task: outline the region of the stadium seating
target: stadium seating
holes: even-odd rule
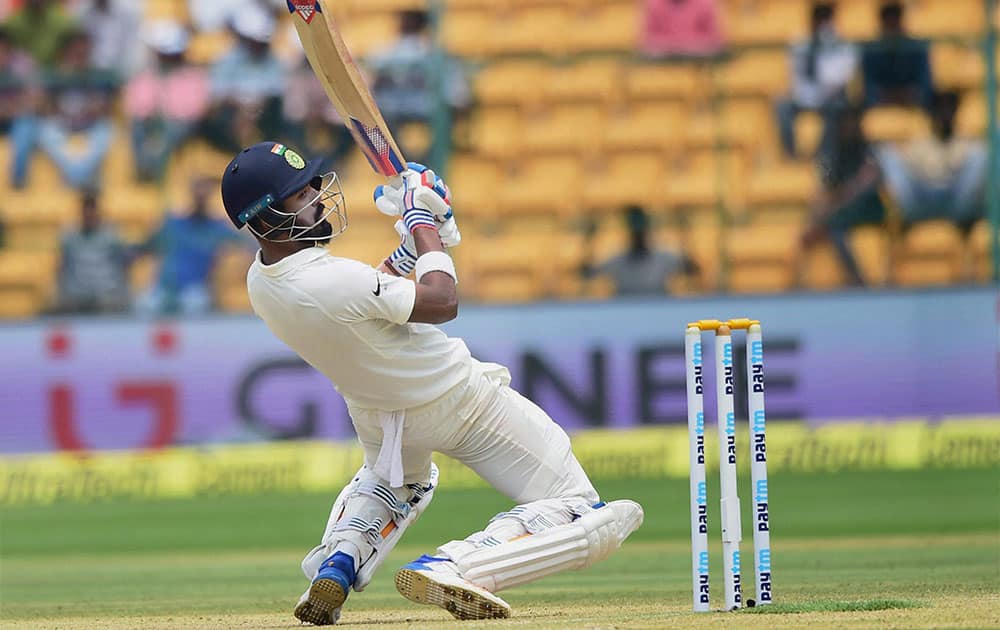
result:
[[[787,45],[807,32],[808,3],[803,0],[719,0],[721,18],[731,52],[717,60],[656,61],[635,56],[642,4],[629,0],[445,0],[440,35],[448,50],[465,59],[473,72],[475,105],[457,140],[447,173],[466,237],[478,246],[454,252],[471,279],[461,287],[468,298],[503,301],[606,296],[612,291],[606,280],[583,280],[577,271],[588,259],[610,256],[627,244],[618,209],[631,203],[645,206],[656,219],[656,241],[685,248],[699,264],[700,274],[673,282],[673,292],[823,290],[844,287],[846,278],[832,249],[824,245],[799,254],[797,242],[817,182],[809,161],[790,161],[781,156],[772,103],[788,91]],[[2,181],[7,244],[0,282],[0,316],[23,316],[46,308],[52,298],[58,234],[76,221],[78,196],[64,187],[52,163],[36,156],[27,190],[10,192]],[[982,221],[967,236],[934,221],[899,234],[873,225],[855,230],[850,239],[867,280],[873,284],[922,285],[987,280],[990,270],[990,229]],[[960,133],[982,137],[986,126],[983,56],[974,40],[985,24],[981,0],[916,0],[907,3],[909,27],[918,36],[945,38],[931,46],[936,84],[965,94],[957,122]],[[195,141],[176,154],[162,188],[135,184],[126,135],[119,134],[104,171],[104,213],[129,240],[139,240],[158,224],[166,208],[182,205],[192,176],[221,173],[230,156]],[[374,262],[396,245],[390,223],[367,206],[371,188],[379,181],[356,151],[340,169],[352,225],[333,251]],[[354,52],[361,57],[390,41],[396,27],[396,10],[428,6],[425,0],[350,0],[337,4],[336,15]],[[866,113],[862,126],[873,141],[900,141],[926,131],[930,122],[922,111],[884,106]],[[246,311],[244,253],[234,252],[225,256],[214,277],[218,301],[225,310]],[[878,0],[840,0],[837,26],[849,38],[866,39],[876,35]],[[192,43],[191,58],[209,64],[232,44],[227,32],[197,33]],[[806,155],[816,148],[823,125],[818,115],[805,113],[795,121],[799,148]],[[146,17],[187,19],[187,0],[148,0]],[[154,266],[145,260],[132,270],[135,291],[148,285]],[[590,241],[578,231],[584,215],[601,216],[599,234]],[[286,53],[295,43],[284,28],[275,45]],[[4,142],[2,167],[9,167],[10,146]]]
[[[893,252],[893,279],[897,285],[905,286],[949,285],[957,283],[961,278],[963,267],[963,239],[958,229],[953,223],[941,220],[918,223],[909,228]]]

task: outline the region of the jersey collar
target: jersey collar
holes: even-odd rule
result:
[[[302,266],[329,255],[325,247],[319,246],[309,247],[286,257],[274,264],[270,265],[266,265],[262,262],[260,249],[256,254],[256,262],[263,274],[276,277],[284,274],[298,267]]]

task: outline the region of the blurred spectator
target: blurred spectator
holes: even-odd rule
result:
[[[862,287],[865,283],[848,241],[850,229],[865,224],[879,224],[884,222],[886,214],[879,192],[881,173],[872,150],[864,135],[861,123],[862,111],[856,106],[839,109],[831,123],[834,129],[829,143],[818,152],[817,161],[821,189],[813,205],[811,221],[802,238],[803,246],[809,248],[824,239],[829,239],[834,246],[852,285]]]
[[[117,81],[113,74],[95,69],[89,65],[91,45],[89,36],[83,30],[71,30],[66,33],[60,45],[59,61],[55,67],[44,74],[46,97],[44,114],[39,123],[36,142],[30,145],[18,146],[19,150],[32,150],[35,143],[52,159],[69,185],[79,188],[95,185],[112,140],[113,130],[111,117],[113,101],[117,91]],[[15,155],[15,164],[28,159],[26,155]]]
[[[645,211],[636,205],[626,208],[623,215],[630,235],[630,244],[628,250],[594,266],[586,262],[581,271],[584,277],[607,276],[614,283],[617,296],[662,295],[667,294],[669,282],[679,274],[690,274],[697,273],[697,265],[684,254],[663,250],[654,250],[650,243],[650,220]]]
[[[336,165],[343,156],[353,148],[353,140],[319,80],[309,64],[308,60],[303,53],[295,63],[295,70],[289,75],[287,87],[283,102],[283,115],[286,123],[284,130],[288,137],[288,143],[302,149],[305,155],[324,155],[330,164]]]
[[[149,239],[135,249],[135,255],[155,255],[160,263],[157,281],[147,294],[140,297],[137,305],[139,312],[148,315],[179,313],[187,315],[207,312],[213,307],[211,281],[215,264],[222,247],[228,243],[246,244],[242,236],[230,229],[228,223],[212,217],[209,202],[219,189],[218,181],[209,178],[199,178],[193,182],[191,188],[192,206],[185,216],[169,216]]]
[[[724,49],[724,43],[715,0],[645,0],[645,12],[641,48],[647,55],[656,56],[682,55],[687,56],[700,56],[718,54]]]
[[[955,119],[961,99],[957,92],[941,92],[934,96],[932,114],[932,131],[929,136],[914,139],[900,147],[886,146],[879,151],[879,162],[888,189],[900,209],[904,225],[935,217],[951,219],[965,230],[971,229],[976,220],[984,215],[984,196],[988,163],[988,152],[985,141],[958,137],[955,130]]]
[[[858,64],[858,53],[855,47],[842,39],[836,31],[834,5],[826,2],[820,2],[813,5],[811,16],[811,34],[808,40],[792,46],[790,52],[792,87],[790,97],[777,103],[777,114],[783,147],[789,158],[797,155],[794,125],[796,118],[801,111],[812,111],[820,113],[824,120],[823,143],[830,133],[829,119],[834,108],[844,106],[847,100],[846,87],[855,74]]]
[[[127,273],[127,250],[114,229],[102,223],[97,196],[95,192],[85,192],[81,198],[81,219],[79,229],[64,233],[60,243],[61,260],[58,276],[58,291],[55,309],[58,313],[71,314],[123,312],[130,306]]]
[[[91,54],[92,65],[97,69],[115,72],[123,80],[131,76],[138,68],[137,64],[141,62],[141,52],[139,38],[141,19],[141,13],[137,10],[136,3],[125,0],[88,0],[78,8],[77,18],[94,43]]]
[[[386,49],[374,53],[366,59],[366,66],[371,73],[373,94],[390,129],[397,133],[402,125],[413,122],[429,123],[440,100],[452,110],[453,115],[462,115],[472,102],[467,79],[460,61],[449,57],[435,47],[429,33],[429,14],[423,10],[407,10],[399,13],[399,34],[397,40]],[[415,147],[399,147],[414,161],[425,159]],[[439,68],[440,76],[435,76]]]
[[[282,110],[281,97],[285,89],[286,69],[272,52],[270,42],[275,30],[274,18],[269,12],[259,8],[249,7],[235,14],[232,25],[237,38],[235,46],[215,63],[211,70],[212,107],[204,127],[206,137],[219,149],[234,153],[264,137],[273,137],[281,134]]]
[[[862,69],[864,80],[864,101],[866,107],[885,105],[916,106],[929,109],[933,93],[933,86],[928,45],[926,41],[909,37],[905,31],[903,19],[904,8],[900,1],[883,3],[880,12],[880,38],[864,45],[862,55]]]
[[[135,76],[126,87],[124,103],[125,112],[129,119],[132,146],[137,178],[143,181],[160,180],[164,174],[171,156],[194,131],[200,119],[207,110],[209,101],[209,86],[207,74],[203,69],[188,63],[185,57],[189,36],[182,24],[171,21],[162,21],[150,25],[146,39],[155,55],[148,67]]]
[[[23,187],[26,182],[29,161],[37,138],[37,109],[40,102],[40,87],[35,63],[28,54],[15,48],[9,32],[5,26],[0,28],[0,133],[10,137],[13,158],[11,162],[11,182],[17,188]]]
[[[36,62],[44,66],[52,66],[56,61],[62,44],[67,33],[75,27],[74,21],[64,12],[58,0],[25,0],[23,7],[12,15],[5,24],[16,46],[30,53]]]
[[[246,0],[216,0],[209,2],[201,0],[188,0],[188,12],[193,27],[196,31],[209,32],[223,30],[230,22],[231,17],[242,4],[246,4]]]

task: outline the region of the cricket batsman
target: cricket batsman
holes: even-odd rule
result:
[[[222,179],[222,199],[236,229],[248,228],[261,245],[246,281],[252,308],[276,336],[331,381],[346,401],[364,456],[364,464],[335,500],[320,544],[306,555],[301,567],[311,583],[293,611],[296,619],[317,625],[336,624],[351,589],[362,591],[400,538],[430,504],[439,481],[431,456],[436,451],[461,461],[517,505],[491,519],[482,531],[454,540],[402,567],[395,575],[396,588],[407,600],[442,607],[459,619],[509,618],[512,608],[496,593],[561,571],[586,567],[608,557],[643,521],[642,507],[630,500],[603,502],[573,453],[566,433],[540,408],[511,388],[507,368],[475,360],[462,340],[449,337],[436,326],[458,316],[457,269],[445,249],[461,241],[446,184],[432,171],[416,163],[374,193],[376,208],[395,217],[401,245],[377,267],[332,255],[325,246],[347,228],[346,210],[337,174],[325,171],[321,160],[306,161],[288,146],[266,141],[243,150],[230,162]]]

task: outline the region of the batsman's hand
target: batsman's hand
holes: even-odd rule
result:
[[[375,206],[382,212],[390,216],[399,216],[405,214],[408,209],[412,208],[424,210],[432,214],[443,223],[451,216],[452,211],[450,199],[450,191],[444,181],[427,167],[411,161],[407,169],[384,185],[377,186],[374,193]]]
[[[415,269],[417,257],[417,252],[413,236],[402,220],[398,220],[394,225],[395,230],[401,238],[400,244],[397,248],[385,261],[399,276],[406,277]]]
[[[374,196],[376,207],[382,212],[391,216],[402,216],[403,220],[396,223],[395,227],[402,237],[401,226],[408,236],[419,225],[431,226],[427,220],[427,214],[432,215],[434,225],[438,230],[443,245],[449,248],[457,246],[461,241],[461,236],[450,205],[450,192],[445,182],[431,170],[421,164],[410,162],[408,169],[385,185],[380,185],[375,189]],[[409,251],[415,251],[411,239],[408,247]],[[407,246],[405,237],[401,246]]]

